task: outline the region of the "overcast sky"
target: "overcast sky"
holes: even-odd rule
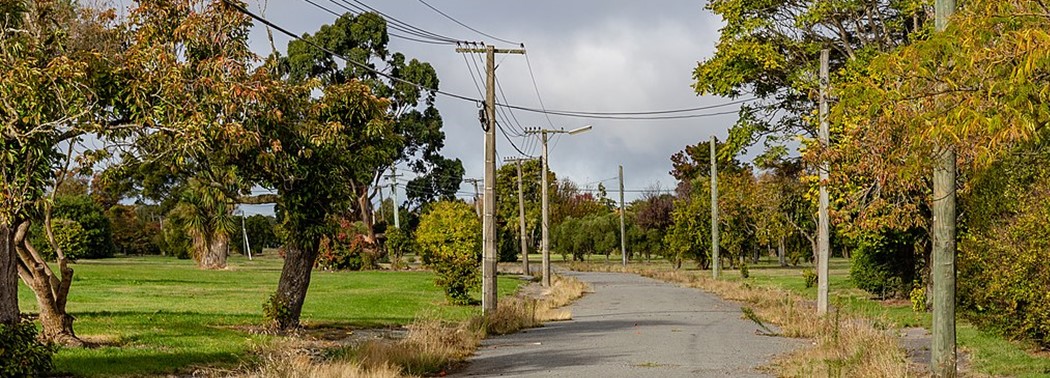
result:
[[[524,42],[546,109],[610,112],[677,109],[724,103],[727,99],[696,96],[691,88],[691,72],[699,60],[712,55],[721,21],[703,8],[704,1],[636,1],[584,0],[480,1],[426,0],[430,4],[471,27],[499,38]],[[627,189],[642,189],[657,183],[666,189],[675,186],[670,174],[670,155],[713,134],[723,137],[736,118],[735,114],[694,119],[649,121],[585,119],[550,116],[554,126],[570,129],[591,123],[593,131],[552,140],[550,153],[551,167],[560,177],[567,177],[581,185],[617,176],[617,165],[624,165]],[[443,117],[447,140],[443,154],[463,160],[467,177],[483,176],[483,133],[479,127],[476,103],[439,96],[436,104]],[[454,51],[454,46],[424,44],[391,37],[390,49],[430,63],[437,69],[442,90],[481,99],[463,55]],[[431,32],[463,40],[492,41],[441,16],[417,0],[363,0],[365,4],[402,21]],[[266,17],[297,34],[311,33],[336,17],[302,0],[270,0],[265,13]],[[517,55],[497,55],[497,76],[509,103],[536,108],[540,107],[524,56]],[[552,127],[545,116],[516,110],[513,115],[524,127]],[[256,26],[250,37],[253,49],[262,56],[270,52],[264,28]],[[539,155],[538,141],[515,137],[513,142],[530,154]],[[500,157],[521,155],[500,135],[496,149]],[[288,38],[275,32],[277,49],[284,51]],[[331,9],[345,12],[330,0],[312,0]],[[249,2],[253,11],[261,11],[262,1]],[[605,182],[610,189],[616,187],[615,179]],[[518,47],[497,42],[496,47]],[[473,191],[471,186],[463,185],[463,192]],[[639,194],[627,193],[628,202]],[[716,110],[735,111],[735,106]]]

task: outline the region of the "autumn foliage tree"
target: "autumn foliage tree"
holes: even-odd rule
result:
[[[51,215],[54,193],[47,195],[48,188],[58,187],[72,167],[72,148],[87,134],[105,135],[121,122],[110,110],[116,86],[111,82],[117,43],[112,26],[113,15],[63,1],[10,1],[0,3],[0,64],[5,69],[0,76],[0,120],[2,129],[3,147],[0,151],[0,237],[0,323],[13,327],[19,322],[17,294],[17,281],[20,276],[35,293],[39,307],[44,339],[65,344],[80,344],[73,331],[73,318],[65,310],[73,273],[69,260],[54,236]],[[32,221],[41,222],[49,244],[56,256],[57,271],[48,264],[26,236]],[[88,164],[95,159],[88,152],[80,163]]]
[[[860,209],[898,230],[921,225],[923,217],[916,216],[929,206],[931,197],[923,179],[932,169],[932,145],[951,145],[958,151],[963,204],[960,251],[960,298],[966,312],[985,325],[991,312],[1009,315],[1004,327],[1008,333],[1045,342],[1046,330],[1033,324],[1046,324],[1045,309],[1028,304],[1038,303],[1031,285],[1046,287],[1043,275],[1030,273],[1020,280],[988,265],[995,261],[1016,267],[1040,260],[1030,254],[1041,241],[1012,239],[1019,232],[1035,234],[1043,227],[1040,207],[1032,202],[1038,194],[1010,196],[1010,190],[992,176],[1038,193],[1044,173],[1022,167],[1025,161],[1036,162],[1040,160],[1039,141],[1044,139],[1050,118],[1050,51],[1047,47],[1050,40],[1050,11],[1037,1],[968,1],[950,22],[946,31],[848,68],[837,91],[840,102],[831,113],[842,129],[837,147],[819,156],[836,162],[853,175],[835,180],[862,205]],[[981,290],[972,290],[965,282],[983,282]],[[1002,296],[995,299],[984,294],[986,290]],[[999,203],[994,209],[984,203]]]

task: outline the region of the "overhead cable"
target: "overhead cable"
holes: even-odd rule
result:
[[[493,39],[502,42],[515,45],[524,45],[518,42],[515,42],[500,38],[486,33],[472,27],[456,19],[435,7],[423,0],[418,0],[423,4],[435,12],[452,21],[459,25],[464,27],[479,34]]]

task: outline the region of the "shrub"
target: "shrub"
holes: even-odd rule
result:
[[[32,321],[25,320],[13,325],[0,324],[0,377],[33,377],[43,375],[51,371],[53,367],[52,357],[56,350],[54,346],[41,343],[37,337],[37,329]]]
[[[53,218],[65,218],[76,222],[83,229],[85,244],[85,252],[79,257],[88,259],[111,257],[114,249],[112,237],[112,226],[110,221],[106,216],[104,208],[93,200],[87,195],[77,195],[73,196],[56,196]]]
[[[927,297],[925,287],[919,286],[915,286],[910,292],[909,296],[912,306],[913,311],[918,312],[923,312],[927,311]]]
[[[416,241],[424,260],[437,274],[436,284],[445,290],[446,295],[450,302],[458,304],[470,303],[469,290],[479,287],[480,281],[481,239],[481,225],[476,216],[473,208],[464,202],[438,202],[425,214],[421,217],[419,226],[416,232]]]
[[[62,218],[52,219],[52,228],[53,234],[58,245],[62,250],[68,260],[74,261],[89,255],[88,247],[89,243],[84,228],[77,222],[73,220]],[[34,225],[31,231],[33,236],[32,243],[46,260],[55,261],[57,257],[55,250],[52,248],[43,225]]]
[[[851,279],[857,287],[881,298],[894,297],[901,297],[910,291],[912,284],[916,279],[917,265],[920,259],[916,259],[922,250],[917,251],[916,245],[921,241],[921,231],[915,230],[908,232],[903,232],[888,230],[883,232],[864,236],[860,238],[857,248],[853,254],[850,269],[850,275]]]
[[[818,276],[816,272],[812,269],[804,269],[802,273],[806,289],[816,286],[818,280]]]
[[[1050,347],[1050,260],[1046,257],[1050,248],[1050,155],[1048,146],[1043,142],[1020,149],[1019,153],[1009,154],[974,180],[972,192],[964,197],[966,228],[959,244],[957,283],[961,313],[980,326],[1016,339],[1030,339],[1045,348]]]
[[[361,222],[352,222],[345,220],[339,220],[339,228],[333,237],[324,236],[319,247],[319,255],[316,263],[317,267],[328,270],[348,270],[355,271],[365,269],[372,269],[376,267],[377,256],[373,247],[366,239],[367,227]]]
[[[741,277],[745,279],[749,278],[749,271],[748,267],[746,263],[742,263],[740,267],[740,271]]]
[[[404,255],[412,250],[412,238],[404,231],[398,228],[392,228],[385,231],[386,239],[385,245],[390,262],[393,269],[400,269],[404,263],[402,260]]]
[[[288,319],[290,316],[290,310],[287,303],[276,293],[272,293],[262,305],[264,317],[272,326],[279,327],[281,319]]]

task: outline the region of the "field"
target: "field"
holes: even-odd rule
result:
[[[971,371],[985,375],[1019,377],[1050,377],[1050,354],[1025,343],[1009,341],[995,334],[979,330],[960,316],[957,323],[957,340],[960,351],[965,354]],[[930,313],[914,312],[910,302],[905,300],[887,301],[874,300],[870,295],[854,287],[849,279],[849,259],[833,258],[830,264],[830,304],[847,312],[856,313],[885,324],[889,327],[921,327],[929,329],[932,321]],[[792,267],[781,267],[769,258],[757,264],[749,265],[749,278],[743,280],[739,270],[723,270],[724,279],[732,281],[746,281],[749,285],[778,287],[789,290],[811,300],[816,300],[816,287],[806,288],[802,273],[806,266]],[[662,260],[655,260],[651,264],[631,263],[644,268],[671,270],[670,265]],[[619,261],[617,256],[613,256],[614,263]]]
[[[79,336],[100,346],[86,349],[63,349],[54,357],[58,372],[82,376],[144,375],[187,373],[198,367],[229,368],[252,362],[252,350],[275,337],[249,332],[263,325],[262,304],[275,288],[280,274],[281,260],[273,257],[250,260],[231,256],[230,269],[223,271],[199,271],[192,261],[161,257],[141,257],[81,261],[73,266],[76,271],[67,309],[76,317],[75,330]],[[308,328],[347,333],[356,328],[405,325],[421,315],[460,321],[480,312],[478,306],[454,306],[446,304],[442,291],[434,285],[433,273],[421,271],[398,271],[326,272],[315,270],[301,319]],[[19,299],[22,312],[36,312],[35,300],[28,288],[21,286]],[[500,295],[514,292],[521,281],[510,277],[499,277]]]

